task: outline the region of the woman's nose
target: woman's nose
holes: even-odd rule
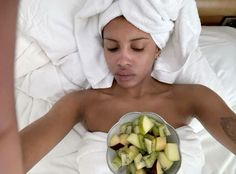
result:
[[[122,50],[120,55],[118,59],[118,62],[117,62],[119,66],[123,66],[121,67],[127,66],[131,64],[131,56],[128,51],[124,50]]]

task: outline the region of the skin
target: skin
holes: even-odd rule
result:
[[[0,173],[5,174],[23,174],[22,154],[21,153],[20,141],[18,133],[16,117],[15,108],[13,72],[14,74],[14,51],[15,43],[16,21],[18,1],[16,0],[1,0],[0,3],[0,49],[1,47],[0,54]]]
[[[119,119],[123,115],[128,112],[136,111],[145,112],[154,112],[160,115],[175,128],[189,124],[195,114],[210,133],[227,148],[236,154],[235,130],[236,126],[235,114],[230,110],[221,98],[208,88],[200,85],[171,85],[159,82],[151,77],[151,73],[154,61],[161,51],[157,48],[150,35],[138,29],[129,23],[122,17],[118,17],[110,22],[104,29],[103,33],[104,49],[104,53],[109,69],[114,75],[115,79],[111,88],[105,89],[92,89],[74,92],[65,96],[55,104],[47,114],[21,131],[22,144],[24,157],[24,164],[27,171],[53,148],[80,120],[89,131],[98,131],[107,132]]]

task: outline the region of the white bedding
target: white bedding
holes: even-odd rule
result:
[[[73,31],[73,23],[72,17],[78,9],[83,0],[37,0],[33,1],[29,0],[22,0],[19,15],[18,35],[16,54],[16,72],[15,76],[16,86],[16,96],[18,121],[20,129],[41,116],[47,112],[51,107],[60,97],[73,90],[80,90],[90,86],[85,78],[77,56]],[[216,74],[223,87],[224,93],[227,97],[229,106],[236,111],[236,79],[234,75],[236,71],[235,67],[236,63],[236,29],[225,27],[203,27],[200,39],[200,47],[207,60]],[[42,160],[28,173],[33,174],[62,174],[66,173],[73,174],[79,174],[76,162],[77,150],[79,149],[81,137],[85,131],[79,123],[74,128],[63,141],[59,144]],[[199,134],[201,139],[206,161],[203,174],[236,174],[236,157],[229,152],[221,145],[214,140],[201,126],[198,122],[194,122],[195,127],[199,128],[194,130]],[[78,65],[71,68],[71,64]]]

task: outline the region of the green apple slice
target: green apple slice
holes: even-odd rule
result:
[[[155,141],[156,145],[155,143],[156,147],[155,150],[157,151],[161,151],[165,149],[166,145],[167,142],[166,137],[156,137],[156,143]]]
[[[159,155],[159,161],[161,165],[163,170],[165,171],[169,169],[173,164],[173,163],[174,162],[169,160],[164,152],[160,152]]]
[[[139,138],[137,134],[133,133],[132,133],[128,136],[127,141],[129,142],[135,146],[141,149],[142,148],[140,142],[139,143]]]
[[[165,153],[168,159],[172,161],[178,161],[180,160],[180,156],[178,146],[176,143],[167,143],[166,147],[165,148]]]
[[[154,125],[154,124],[147,116],[143,115],[140,117],[139,123],[140,133],[144,135],[147,133],[148,133],[149,129],[150,131]]]

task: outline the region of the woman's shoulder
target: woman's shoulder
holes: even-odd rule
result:
[[[176,94],[179,98],[184,100],[190,104],[195,108],[200,108],[207,107],[211,105],[216,105],[214,104],[222,103],[223,101],[219,95],[215,92],[206,86],[198,84],[181,84],[179,85],[175,85],[174,90]]]
[[[197,94],[210,93],[214,92],[211,89],[203,85],[199,84],[177,84],[173,85],[173,87],[174,91],[181,94],[190,95]]]
[[[203,85],[197,84],[176,84],[178,85],[173,85],[173,93],[175,94],[174,96],[181,100],[183,100],[194,105],[201,102],[205,102],[211,98],[216,98],[218,97],[216,93],[209,88]]]
[[[70,100],[74,102],[81,103],[88,103],[86,102],[90,103],[90,101],[92,101],[103,98],[110,95],[109,89],[85,89],[81,90],[75,91],[69,93],[64,96],[64,98],[67,98],[67,100]]]

